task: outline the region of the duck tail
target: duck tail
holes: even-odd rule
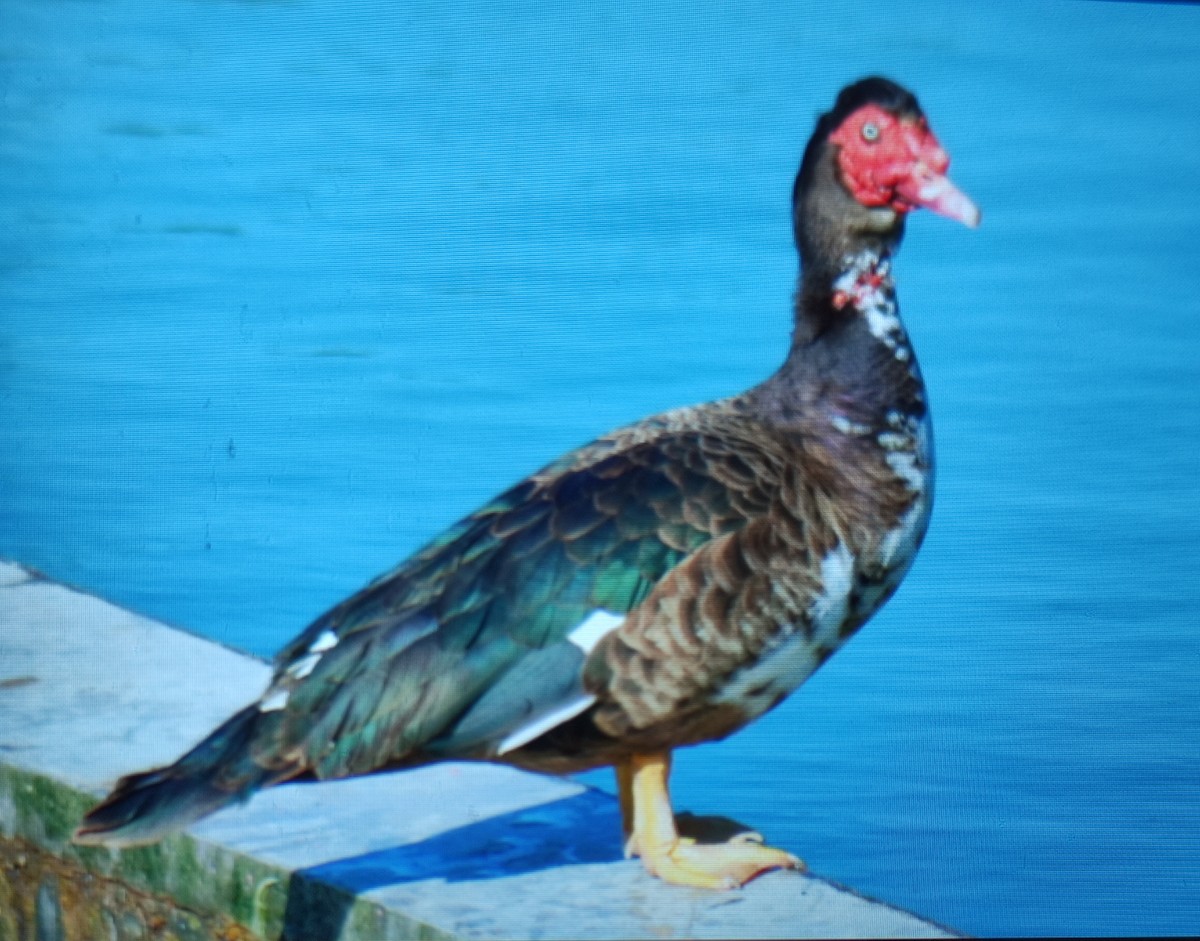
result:
[[[232,717],[174,764],[121,778],[112,793],[86,815],[71,839],[77,844],[122,847],[152,843],[229,804],[245,800],[255,791],[293,776],[296,769],[265,767],[255,760],[255,741],[259,739],[264,713],[252,705]]]

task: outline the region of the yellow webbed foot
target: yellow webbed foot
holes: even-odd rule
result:
[[[622,808],[625,814],[628,837],[625,848],[626,856],[640,856],[648,872],[670,883],[712,889],[729,889],[741,886],[763,872],[780,868],[805,869],[804,863],[792,854],[764,845],[759,833],[742,832],[723,842],[701,842],[679,835],[669,801],[666,785],[669,772],[669,754],[649,757],[635,756],[627,767],[618,769]]]
[[[635,850],[634,855],[640,855],[646,870],[669,883],[716,889],[731,889],[740,887],[762,873],[775,869],[787,868],[801,870],[806,867],[799,858],[785,851],[766,846],[754,840],[736,838],[726,843],[702,844],[687,838],[680,838],[671,846],[657,846],[650,852]]]

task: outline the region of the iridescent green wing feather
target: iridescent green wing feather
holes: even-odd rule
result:
[[[275,687],[287,693],[275,746],[280,754],[296,755],[321,778],[357,774],[395,763],[439,737],[453,741],[455,723],[491,689],[485,725],[503,724],[547,703],[520,702],[578,685],[578,676],[549,676],[534,694],[524,678],[568,668],[569,659],[555,653],[575,628],[596,610],[622,616],[638,605],[664,575],[699,546],[764,512],[770,499],[707,413],[702,423],[689,418],[699,412],[680,411],[614,434],[567,456],[514,487],[444,533],[410,559],[316,621],[279,656]],[[517,669],[523,660],[548,649],[537,668]]]

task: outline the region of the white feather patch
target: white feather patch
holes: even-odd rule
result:
[[[851,435],[865,435],[870,433],[871,429],[869,426],[859,423],[853,421],[840,414],[835,414],[832,419],[832,423],[835,429],[841,433]]]
[[[626,618],[598,608],[568,634],[567,639],[586,654],[591,652],[600,639],[619,627]]]
[[[302,679],[310,675],[319,662],[322,655],[319,653],[309,653],[291,665],[286,670],[287,674],[296,679]]]
[[[552,711],[534,718],[529,722],[513,731],[501,741],[497,749],[497,754],[502,755],[526,744],[544,733],[581,713],[596,701],[596,696],[588,694],[581,695]]]
[[[843,259],[844,273],[834,282],[834,290],[853,300],[855,307],[862,313],[870,333],[891,350],[899,361],[908,362],[912,355],[892,291],[889,261],[869,249]]]
[[[814,599],[809,612],[814,631],[814,641],[827,643],[836,640],[839,631],[847,616],[849,596],[854,584],[854,557],[844,544],[840,543],[821,560],[821,594]]]
[[[594,695],[582,693],[549,711],[532,716],[528,721],[511,732],[501,741],[497,749],[498,756],[517,749],[553,728],[573,718],[591,706],[597,700]],[[625,617],[602,609],[597,609],[592,612],[569,633],[566,639],[585,655],[589,654],[599,641],[624,623]]]
[[[818,666],[817,651],[820,646],[841,646],[838,634],[848,615],[849,598],[855,579],[855,558],[846,546],[840,543],[821,560],[821,594],[814,598],[807,613],[812,627],[812,636],[808,637],[802,629],[794,627],[750,665],[738,671],[718,696],[718,702],[733,702],[752,716],[761,714],[781,697],[794,691]]]
[[[287,704],[289,696],[289,690],[278,688],[268,692],[260,702],[257,709],[261,712],[277,711],[283,709]]]
[[[924,492],[919,491],[918,496],[910,510],[902,517],[897,527],[887,533],[880,544],[879,555],[881,561],[887,568],[896,570],[887,585],[895,584],[908,568],[916,553],[917,543],[927,527],[930,508],[930,504]]]
[[[917,455],[909,452],[898,451],[887,454],[886,461],[898,477],[904,480],[909,489],[915,492],[923,492],[925,485],[925,474],[919,465]]]
[[[338,644],[338,637],[332,630],[326,629],[317,638],[309,648],[307,653],[288,667],[284,672],[294,680],[300,680],[311,674],[324,654]],[[291,692],[286,688],[278,687],[268,691],[258,705],[259,712],[278,711],[286,706]]]

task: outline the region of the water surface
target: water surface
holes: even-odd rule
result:
[[[267,656],[314,616],[508,484],[591,436],[655,411],[734,393],[766,376],[784,356],[795,267],[787,197],[812,121],[847,80],[882,71],[915,88],[954,161],[953,176],[985,209],[977,233],[933,217],[914,218],[897,269],[903,308],[931,389],[940,464],[932,533],[904,588],[872,624],[783,707],[735,738],[679,757],[678,805],[750,821],[825,875],[975,934],[1190,934],[1200,925],[1200,641],[1195,628],[1200,564],[1200,309],[1196,281],[1200,8],[1119,3],[824,5],[614,4],[562,11],[525,4],[430,5],[6,0],[0,49],[3,133],[0,137],[0,553],[166,621]]]

